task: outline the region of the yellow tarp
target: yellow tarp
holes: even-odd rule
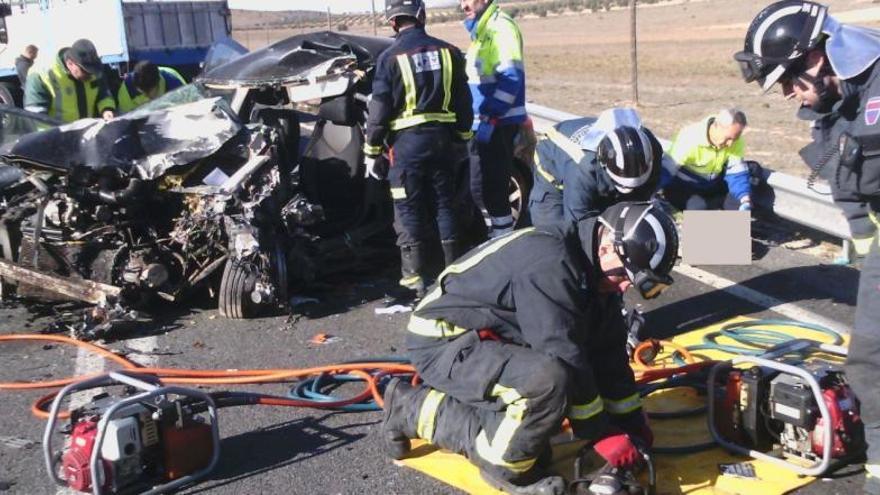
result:
[[[764,462],[731,455],[719,448],[688,455],[656,455],[655,460],[658,480],[657,495],[680,494],[721,494],[768,495],[785,493],[810,483],[814,478],[802,477],[791,471]],[[471,494],[501,494],[482,481],[477,468],[462,456],[443,451],[424,443],[415,442],[412,455],[398,463],[415,469]],[[652,420],[656,446],[670,446],[700,443],[710,439],[704,415],[671,420]],[[646,399],[646,406],[649,411],[676,410],[699,404],[705,400],[690,389],[683,388],[657,392]],[[567,479],[571,478],[574,458],[582,442],[560,444],[554,447],[554,470]],[[718,324],[675,337],[672,342],[686,346],[701,343],[704,335],[732,322],[750,320],[746,318],[735,318]],[[719,464],[750,462],[755,468],[756,478],[750,479],[719,474]],[[762,327],[786,332],[796,337],[827,341],[828,337],[809,330],[787,327]],[[706,359],[729,359],[731,355],[716,351],[699,352]]]

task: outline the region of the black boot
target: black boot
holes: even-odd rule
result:
[[[416,431],[416,415],[420,408],[422,401],[417,399],[425,394],[419,393],[428,388],[420,387],[415,387],[397,378],[392,378],[385,388],[383,397],[384,403],[384,415],[381,432],[384,452],[395,460],[403,459],[411,450],[410,438],[417,438]]]
[[[424,263],[423,248],[421,244],[415,244],[408,246],[403,246],[400,248],[401,254],[401,267],[402,277],[399,282],[400,285],[414,291],[418,299],[424,297],[426,288],[425,282],[422,274],[424,270]]]
[[[564,480],[561,476],[553,475],[543,476],[536,470],[531,476],[527,476],[521,481],[510,481],[499,475],[495,474],[490,470],[481,468],[480,471],[481,477],[491,486],[496,489],[512,495],[564,495],[566,492],[566,484]]]
[[[454,239],[450,239],[448,240],[444,240],[441,242],[444,259],[444,267],[450,266],[459,256],[458,242]]]

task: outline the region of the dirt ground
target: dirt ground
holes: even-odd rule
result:
[[[735,106],[746,112],[750,123],[747,133],[747,154],[770,168],[805,177],[808,171],[796,153],[808,140],[807,123],[795,119],[796,104],[783,99],[779,93],[762,96],[757,84],[745,85],[731,54],[741,49],[744,33],[752,17],[768,2],[753,0],[679,0],[665,4],[640,6],[638,15],[639,109],[648,125],[661,137],[670,138],[682,125],[698,120],[722,107]],[[528,101],[578,114],[594,115],[608,107],[631,105],[629,22],[628,9],[599,13],[571,13],[543,18],[531,17],[518,19],[524,37],[527,79]],[[832,14],[845,21],[880,28],[880,8],[870,0],[827,0]],[[294,29],[235,31],[234,36],[249,48],[256,48],[297,33]],[[465,48],[470,43],[463,28],[458,22],[428,26],[431,33]],[[353,26],[351,33],[373,33],[369,26]],[[389,30],[379,30],[380,34],[390,34]]]

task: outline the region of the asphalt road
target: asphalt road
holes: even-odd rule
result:
[[[167,367],[208,368],[281,368],[304,367],[400,353],[406,315],[376,316],[373,310],[381,305],[383,294],[395,284],[394,267],[377,266],[373,272],[353,278],[338,277],[322,287],[298,294],[318,297],[319,303],[299,308],[307,314],[296,318],[282,316],[249,321],[225,320],[212,309],[161,308],[155,320],[122,328],[116,340],[104,343],[135,361]],[[459,493],[455,490],[415,471],[395,466],[381,454],[375,438],[381,420],[380,413],[338,413],[316,410],[266,407],[229,408],[221,411],[222,461],[211,477],[185,493],[238,494],[249,493],[325,494],[348,493]],[[698,267],[712,276],[698,281],[679,272],[675,285],[659,299],[644,305],[651,330],[658,335],[678,333],[740,315],[759,318],[786,317],[805,310],[848,327],[853,323],[857,274],[852,268],[818,265],[816,259],[775,245],[773,232],[753,245],[757,257],[751,266]],[[44,423],[29,414],[30,403],[42,394],[0,392],[0,492],[12,494],[59,494],[45,474],[39,444]],[[15,344],[0,346],[0,381],[65,377],[90,365],[73,351],[55,345]],[[52,318],[30,311],[17,301],[0,306],[0,333],[32,333],[41,331]],[[850,492],[856,489],[857,476],[814,484],[802,493]],[[768,296],[759,303],[747,301],[709,284],[724,279]],[[320,346],[309,342],[319,332],[334,338]],[[273,385],[261,389],[284,394],[285,387]],[[767,304],[785,303],[768,310]]]

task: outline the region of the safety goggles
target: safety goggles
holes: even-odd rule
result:
[[[763,58],[749,52],[741,51],[735,54],[734,58],[739,65],[743,79],[747,83],[751,83],[763,78],[769,72],[766,67]]]
[[[763,88],[765,92],[770,90],[774,84],[787,82],[797,78],[805,71],[805,67],[803,57],[785,58],[778,59],[762,57],[749,52],[741,51],[735,54],[734,58],[739,65],[743,79],[746,83],[757,82]]]

